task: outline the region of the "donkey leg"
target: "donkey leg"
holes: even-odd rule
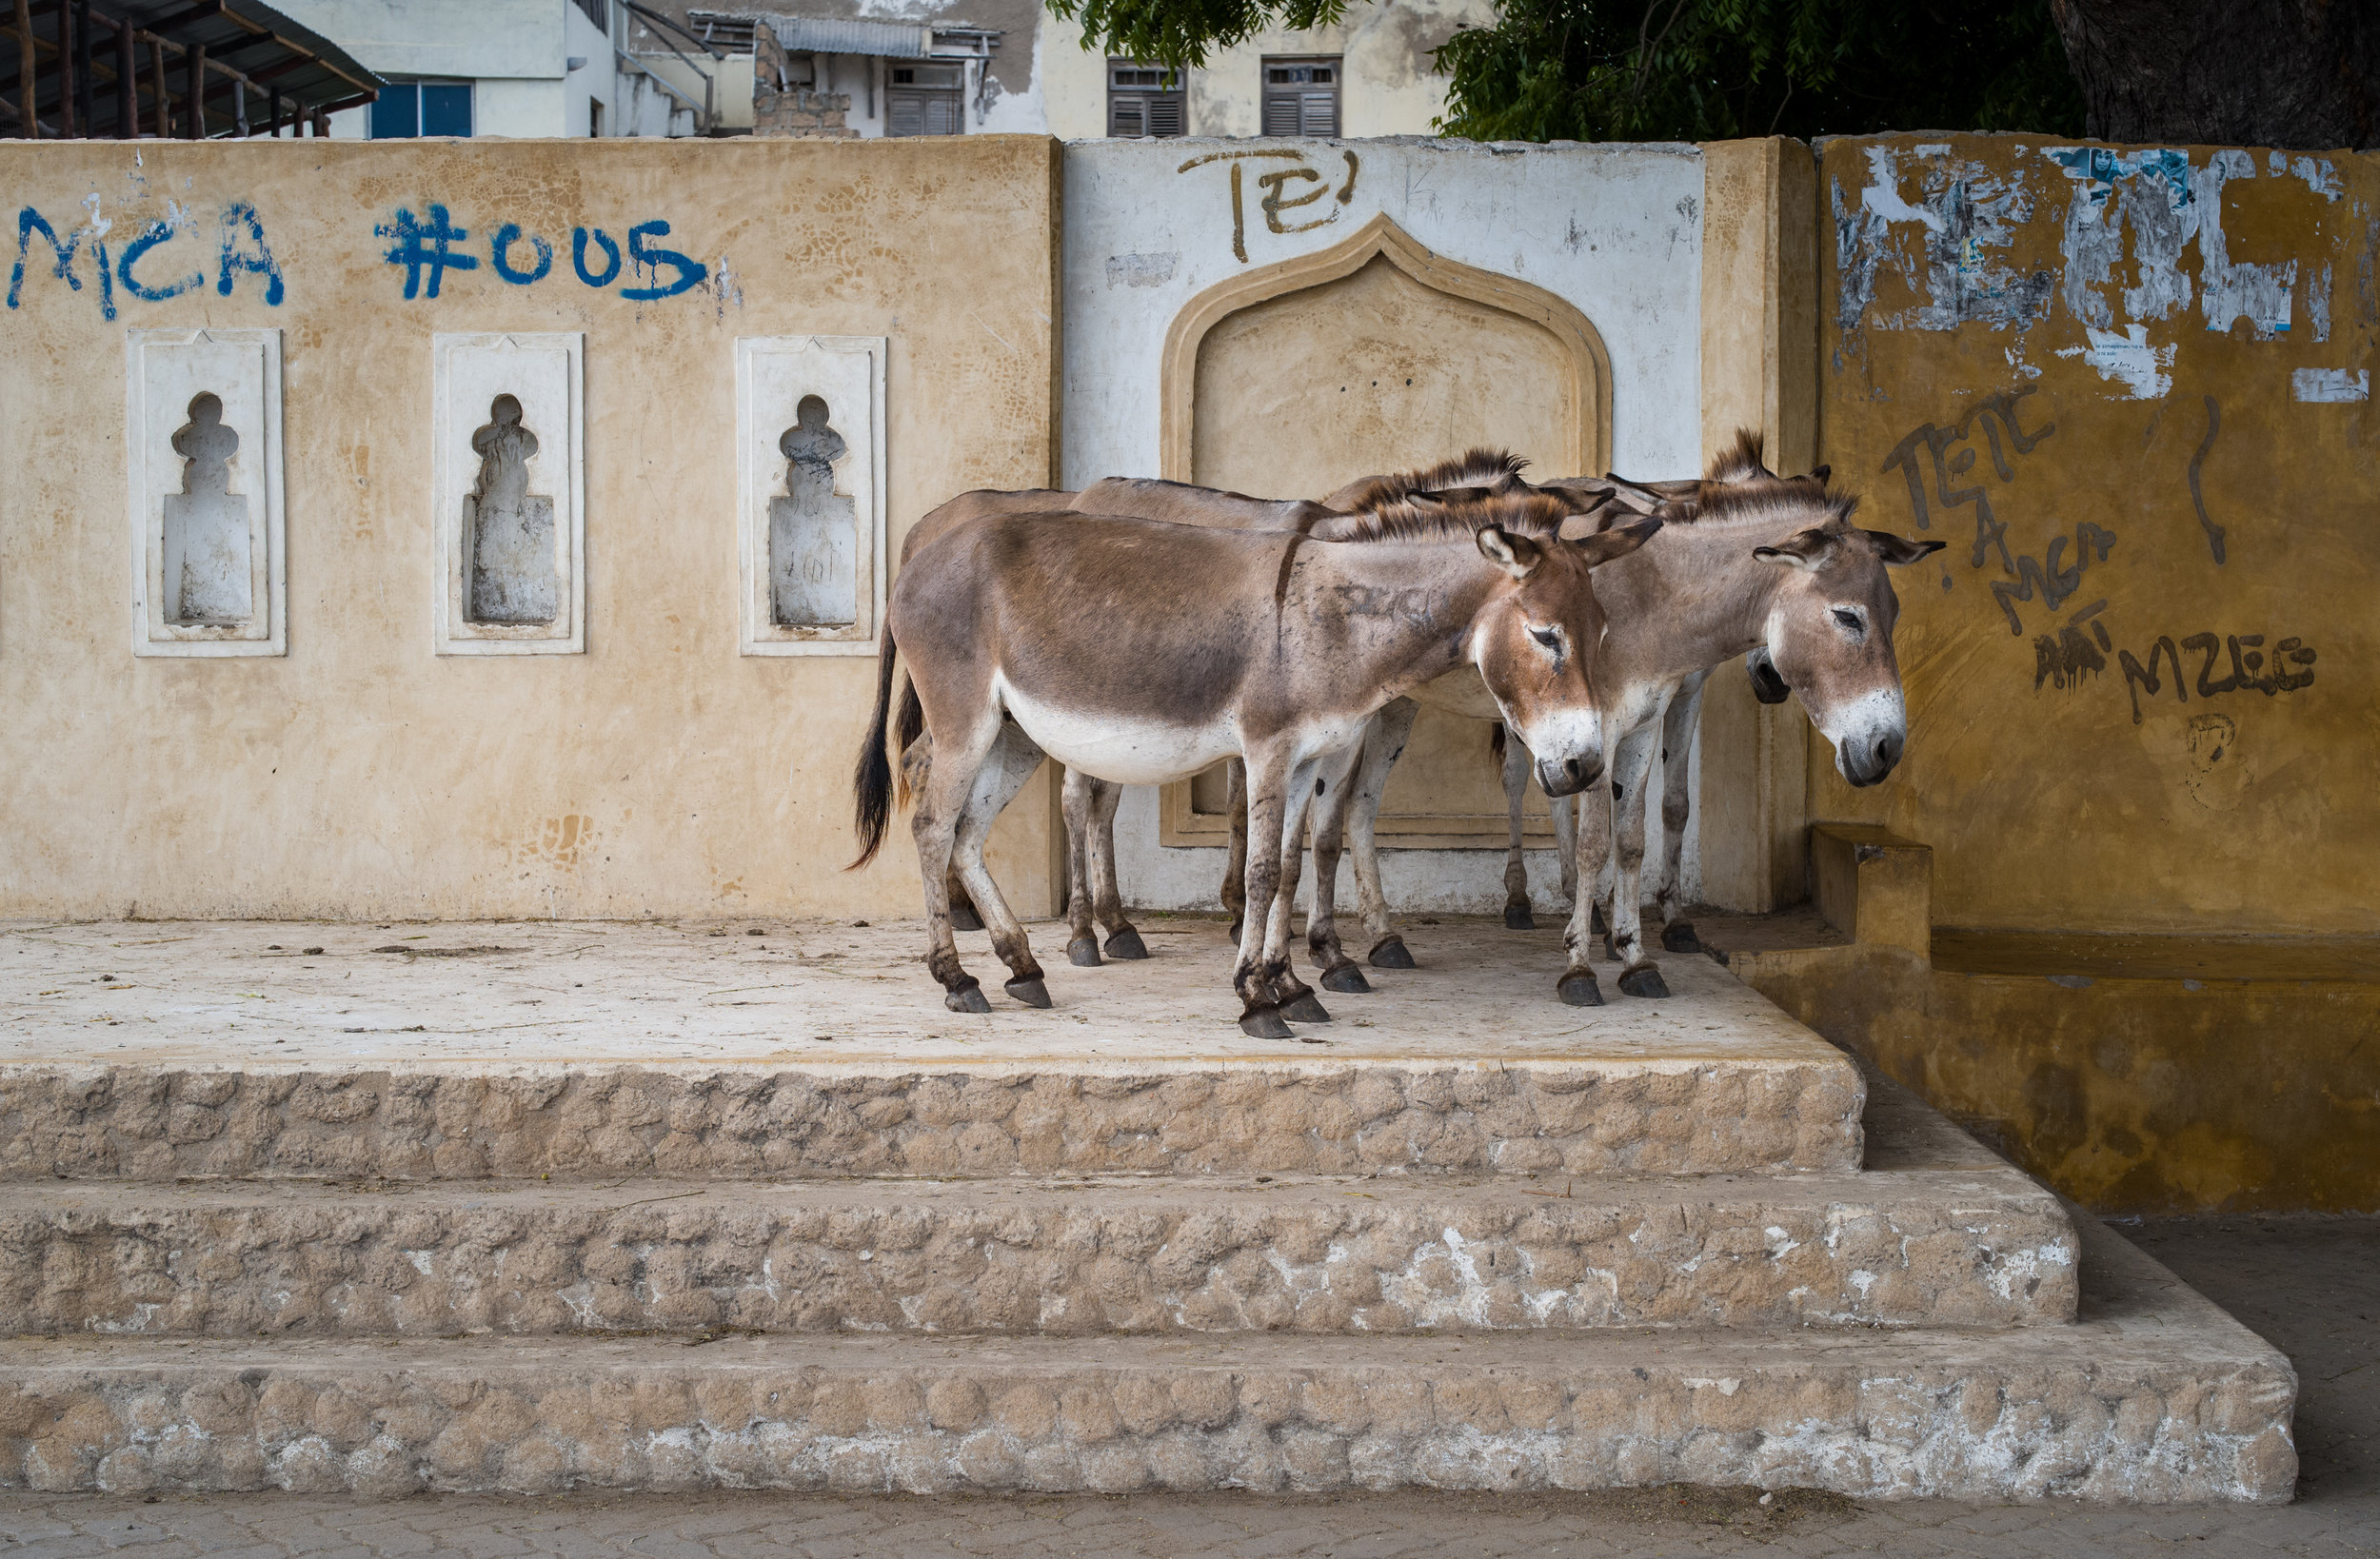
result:
[[[962,878],[985,918],[995,952],[1012,972],[1004,989],[1019,1000],[1036,1008],[1051,1006],[1041,969],[1031,953],[1026,934],[991,877],[983,859],[984,843],[994,820],[1042,760],[1042,752],[1019,727],[1004,723],[1001,736],[977,777],[956,833],[954,855]]]
[[[1625,994],[1644,997],[1661,997],[1670,995],[1656,964],[1646,956],[1642,935],[1641,914],[1642,868],[1645,852],[1646,784],[1660,732],[1657,724],[1629,733],[1619,743],[1614,779],[1618,791],[1617,815],[1613,833],[1616,872],[1609,917],[1616,957],[1623,967],[1618,985]]]
[[[1092,913],[1098,924],[1108,932],[1104,950],[1108,956],[1122,959],[1142,959],[1150,956],[1138,931],[1124,917],[1116,865],[1114,820],[1122,794],[1122,785],[1103,780],[1092,784],[1088,838],[1093,891]]]
[[[1244,874],[1244,903],[1259,910],[1242,916],[1239,930],[1239,949],[1234,971],[1234,988],[1244,1003],[1240,1025],[1244,1033],[1258,1038],[1283,1039],[1294,1036],[1280,1012],[1280,1000],[1264,969],[1264,934],[1279,884],[1283,819],[1291,765],[1285,753],[1250,764],[1246,788],[1248,845]]]
[[[1413,701],[1401,698],[1391,701],[1374,716],[1350,798],[1347,829],[1359,896],[1359,909],[1372,945],[1367,959],[1373,966],[1387,969],[1413,969],[1415,961],[1389,919],[1375,838],[1376,821],[1389,773],[1407,743],[1420,706]]]
[[[1310,908],[1307,937],[1309,951],[1324,988],[1342,993],[1366,993],[1370,988],[1359,966],[1345,954],[1336,928],[1336,886],[1342,841],[1355,771],[1359,767],[1362,742],[1333,763],[1326,763],[1317,782],[1321,791],[1315,803],[1311,829],[1315,870],[1313,901]]]
[[[1249,858],[1248,775],[1243,760],[1236,758],[1226,761],[1227,806],[1230,821],[1227,867],[1220,893],[1222,906],[1230,916],[1229,936],[1236,941],[1240,938],[1246,912],[1246,879]]]
[[[1089,837],[1093,828],[1094,792],[1098,782],[1079,770],[1067,768],[1062,784],[1061,806],[1067,847],[1066,853],[1068,877],[1067,916],[1069,934],[1067,953],[1071,965],[1095,968],[1102,962],[1093,922],[1093,895],[1089,858]]]
[[[1507,898],[1503,913],[1507,929],[1525,930],[1535,929],[1523,850],[1522,811],[1534,759],[1516,732],[1506,729],[1503,748],[1502,781],[1507,799],[1509,823],[1507,865],[1503,876]]]
[[[1306,816],[1319,763],[1310,759],[1293,767],[1283,815],[1279,880],[1272,902],[1264,915],[1263,974],[1279,999],[1281,1016],[1298,1022],[1328,1022],[1332,1017],[1310,988],[1298,977],[1289,955],[1292,923],[1302,865]]]
[[[1557,993],[1564,1003],[1575,1006],[1602,1006],[1603,998],[1590,962],[1594,933],[1592,927],[1595,890],[1610,852],[1612,801],[1608,777],[1599,778],[1577,797],[1576,886],[1572,911],[1563,936],[1570,962],[1557,983]]]
[[[1576,797],[1553,799],[1550,809],[1559,870],[1561,897],[1565,902],[1576,901],[1577,887],[1577,805]]]
[[[945,989],[945,1006],[957,1013],[987,1013],[991,1009],[975,977],[965,972],[955,947],[950,896],[956,839],[979,774],[1003,729],[998,707],[987,701],[964,743],[951,743],[916,789],[911,823],[922,876],[929,937],[927,968]]]
[[[1692,923],[1683,918],[1682,861],[1685,833],[1691,813],[1691,760],[1705,684],[1709,672],[1696,673],[1682,682],[1674,696],[1664,719],[1662,758],[1663,769],[1662,815],[1664,829],[1662,858],[1656,885],[1656,900],[1663,925],[1660,941],[1666,950],[1678,953],[1695,953],[1704,951]]]
[[[920,735],[902,754],[900,763],[902,779],[912,796],[922,796],[932,775],[933,740],[930,731]],[[956,931],[977,931],[983,926],[964,888],[954,874],[946,878],[945,888],[952,928]]]

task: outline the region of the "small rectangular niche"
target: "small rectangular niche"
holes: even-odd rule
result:
[[[440,655],[584,654],[585,644],[584,485],[583,334],[558,333],[441,334],[434,337],[433,460],[439,588],[434,606],[435,651]]]
[[[886,337],[798,336],[738,339],[736,345],[742,608],[741,648],[744,655],[874,654],[885,601],[884,417]]]
[[[145,657],[280,656],[287,653],[280,330],[271,328],[133,329],[127,332],[128,489],[132,540],[133,653]]]

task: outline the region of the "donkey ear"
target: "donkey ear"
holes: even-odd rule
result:
[[[1939,540],[1913,542],[1892,533],[1871,530],[1862,532],[1872,544],[1881,561],[1889,566],[1900,566],[1914,563],[1948,544]]]
[[[1663,522],[1657,517],[1646,517],[1606,529],[1575,543],[1581,558],[1590,568],[1599,565],[1635,551],[1661,528]]]
[[[1822,464],[1814,467],[1808,474],[1809,478],[1815,481],[1822,485],[1831,479],[1831,464]]]
[[[1505,531],[1496,525],[1480,527],[1475,536],[1480,552],[1517,581],[1524,580],[1539,566],[1544,557],[1537,543],[1526,537]]]
[[[1821,526],[1799,531],[1777,545],[1755,547],[1753,555],[1759,561],[1802,568],[1815,568],[1825,562],[1839,539]]]

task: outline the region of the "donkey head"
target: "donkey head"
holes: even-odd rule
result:
[[[1886,569],[1916,562],[1944,545],[1940,541],[1912,542],[1892,534],[1859,529],[1848,523],[1854,500],[1833,499],[1825,523],[1798,531],[1776,544],[1755,547],[1754,556],[1787,572],[1770,596],[1764,641],[1771,673],[1798,693],[1813,721],[1835,747],[1837,768],[1854,786],[1874,785],[1893,771],[1906,738],[1906,714],[1893,639],[1899,605]]]
[[[1473,659],[1506,722],[1537,757],[1537,777],[1549,797],[1562,797],[1582,790],[1600,777],[1604,765],[1602,731],[1591,678],[1606,624],[1589,578],[1593,567],[1633,551],[1660,527],[1659,519],[1642,520],[1570,543],[1559,538],[1557,507],[1553,522],[1530,534],[1491,523],[1476,530],[1478,550],[1510,578],[1511,586],[1497,592],[1473,621]]]

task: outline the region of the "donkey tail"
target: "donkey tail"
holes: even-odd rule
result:
[[[883,844],[891,809],[894,778],[885,744],[892,685],[896,665],[896,647],[888,625],[884,630],[880,656],[878,686],[871,721],[855,771],[855,826],[862,851],[844,870],[858,870],[871,863]],[[917,699],[912,686],[907,701],[913,704]]]
[[[1493,724],[1489,740],[1489,750],[1494,763],[1500,773],[1505,760],[1507,746],[1507,729],[1501,721]]]

